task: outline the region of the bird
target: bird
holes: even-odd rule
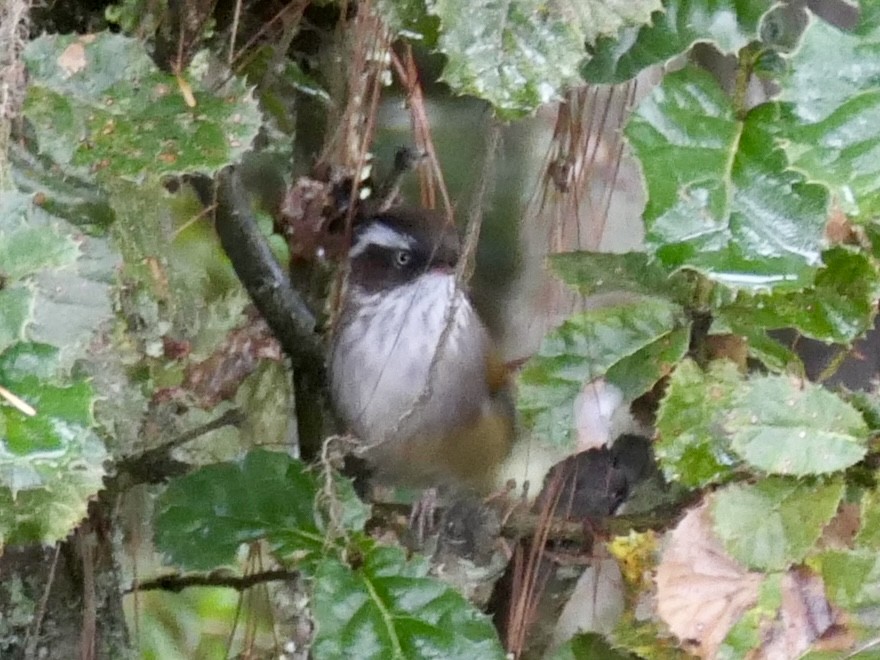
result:
[[[489,494],[496,483],[498,469],[509,453],[515,434],[515,413],[507,370],[465,287],[459,283],[455,270],[461,256],[461,244],[456,228],[437,212],[417,207],[400,206],[379,211],[358,221],[353,230],[339,310],[331,340],[328,364],[332,405],[345,427],[361,441],[362,453],[380,483],[421,489],[460,489],[479,494]]]

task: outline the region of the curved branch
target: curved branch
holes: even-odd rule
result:
[[[323,372],[325,348],[316,332],[315,316],[292,285],[287,275],[271,251],[252,214],[246,193],[235,169],[229,166],[218,174],[214,193],[216,202],[215,218],[216,230],[223,248],[230,259],[237,274],[257,308],[292,361],[294,368],[302,367],[312,372]]]

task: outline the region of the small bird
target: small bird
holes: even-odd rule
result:
[[[514,436],[514,410],[509,390],[506,367],[496,354],[490,335],[474,309],[465,290],[457,282],[454,270],[461,254],[457,230],[435,212],[397,206],[367,218],[354,229],[340,309],[330,351],[331,396],[339,417],[364,444],[364,456],[382,483],[422,488],[457,487],[484,494],[494,488],[496,471],[508,453]]]

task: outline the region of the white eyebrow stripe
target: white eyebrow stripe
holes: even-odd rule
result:
[[[414,240],[408,236],[392,229],[380,222],[375,222],[358,234],[356,239],[349,253],[349,258],[354,258],[362,254],[367,250],[369,246],[374,245],[391,249],[399,249],[408,250],[414,248]]]

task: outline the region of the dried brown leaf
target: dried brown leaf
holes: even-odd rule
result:
[[[656,573],[657,597],[657,611],[660,617],[689,650],[701,658],[713,658],[731,628],[747,610],[757,603],[760,586],[765,577],[761,574],[749,571],[725,553],[720,540],[713,534],[711,514],[706,503],[690,511],[671,533]]]
[[[834,621],[834,615],[824,593],[824,586],[820,578],[805,568],[789,570],[782,579],[782,605],[776,619],[762,633],[763,645],[751,655],[756,660],[785,660],[798,657],[831,627]]]

